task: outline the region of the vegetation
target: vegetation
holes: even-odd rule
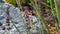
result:
[[[40,30],[42,30],[42,34],[44,34],[44,30],[46,30],[48,34],[60,34],[60,0],[16,0],[18,1],[14,0],[4,0],[4,2],[7,2],[13,5],[17,7],[19,7],[19,9],[22,9],[20,10],[25,11],[24,8],[26,6],[28,6],[29,10],[27,9],[29,12],[30,10],[33,11],[34,10],[36,13],[38,17],[41,21],[40,23],[42,23],[39,25],[42,25],[42,29]],[[29,32],[26,34],[29,34],[30,30]],[[35,30],[36,32],[36,27]],[[37,32],[35,33],[37,34]],[[18,6],[16,6],[16,5],[17,5]],[[32,9],[32,8],[33,8],[34,9]],[[32,26],[33,26],[33,25],[32,24]],[[43,30],[43,28],[44,28],[44,29]],[[28,29],[27,28],[27,30],[28,30]]]

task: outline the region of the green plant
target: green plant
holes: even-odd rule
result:
[[[52,18],[53,22],[55,21],[55,23],[52,24],[56,27],[56,32],[58,32],[58,34],[60,33],[60,31],[59,31],[60,29],[59,29],[59,25],[60,25],[60,2],[59,2],[60,0],[44,0],[44,2],[42,2],[42,0],[40,0],[40,4],[39,5],[37,4],[37,0],[33,0],[33,1],[32,0],[23,0],[20,2],[20,4],[18,4],[20,9],[20,8],[24,6],[27,4],[31,3],[32,5],[31,5],[38,16],[38,17],[41,20],[41,24],[40,25],[42,25],[42,29],[41,30],[42,30],[42,34],[44,34],[44,29],[47,29],[49,34],[51,33],[51,31],[49,31],[49,27],[48,26],[46,26],[46,24],[45,25],[44,18],[42,18],[43,17],[42,15],[41,12],[43,12],[43,11],[41,11],[42,10],[42,8],[39,8],[40,5],[41,7],[45,7],[45,9],[43,8],[45,11],[48,10],[51,11],[51,14],[53,14],[53,18]],[[5,2],[11,3],[10,4],[16,5],[16,1],[15,0],[9,0]],[[57,20],[54,17],[56,17],[57,18]],[[50,20],[47,20],[50,21]],[[14,1],[14,2],[13,2]],[[42,6],[41,5],[42,5]],[[47,9],[46,9],[47,8]],[[22,9],[23,10],[23,9]],[[46,9],[46,10],[45,10]],[[51,25],[52,26],[52,25]],[[44,28],[44,29],[43,28]]]

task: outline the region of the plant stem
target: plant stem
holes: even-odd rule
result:
[[[54,0],[55,6],[55,10],[57,15],[58,21],[59,25],[60,23],[59,14],[57,5],[56,0]],[[60,33],[58,30],[58,34]]]

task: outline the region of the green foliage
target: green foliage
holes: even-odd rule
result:
[[[16,0],[2,0],[5,2],[13,5],[16,6],[17,2],[16,4]]]
[[[15,6],[17,5],[16,0],[2,0],[5,2],[11,4]],[[23,6],[29,3],[31,1],[29,0],[21,0],[21,5]],[[19,0],[17,0],[17,1],[18,1]]]
[[[21,0],[21,5],[23,6],[29,3],[31,1],[29,0]]]
[[[60,0],[45,0],[45,2],[41,3],[45,6],[51,8],[50,11],[51,9],[52,14],[56,17],[57,17],[59,25],[60,23]],[[42,21],[42,25],[43,23],[44,25],[43,20],[41,17],[40,14],[39,10],[40,11],[39,9],[38,11],[38,7],[36,3],[35,3],[31,0],[25,0],[21,0],[21,5],[23,6],[29,4],[30,2],[31,1],[32,5],[33,3],[33,8],[35,9],[37,14],[40,20],[41,19],[42,20],[41,23]],[[16,6],[17,2],[16,4],[16,0],[5,0],[3,1],[11,4],[15,6]],[[42,31],[43,34],[45,34],[43,32],[43,28]],[[58,23],[57,26],[55,27],[58,27]],[[18,1],[19,0],[17,0],[17,1]]]

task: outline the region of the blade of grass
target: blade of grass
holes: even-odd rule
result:
[[[50,0],[50,6],[52,11],[51,11],[54,16],[55,16],[54,11],[53,13],[52,1],[53,0]],[[55,22],[56,30],[57,32],[59,30],[58,26],[57,21],[55,21],[56,23]]]
[[[33,7],[36,11],[37,14],[40,20],[40,17],[39,12],[38,12],[34,3],[32,0],[30,0],[33,5]],[[44,34],[43,29],[42,30],[42,34]],[[42,22],[43,22],[43,21],[42,20]]]
[[[19,34],[23,33],[21,32],[20,31],[16,26],[12,20],[10,21],[12,22],[14,26],[17,30],[19,33]]]
[[[16,2],[18,6],[19,9],[22,10],[21,1],[22,0],[16,0]]]
[[[57,16],[59,24],[60,24],[59,13],[57,5],[56,0],[54,0],[55,5],[55,9]],[[59,30],[58,33],[59,34]]]
[[[31,0],[30,0],[33,5],[34,10],[35,9],[39,19],[41,19],[41,24],[39,24],[43,26],[42,29],[42,34],[44,34],[44,33],[43,29],[44,31],[43,27],[47,29],[48,29],[45,25],[40,13],[40,11],[36,2],[35,3]]]

